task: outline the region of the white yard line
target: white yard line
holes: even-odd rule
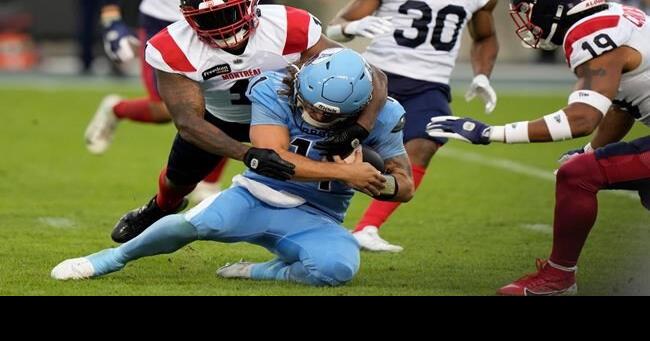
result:
[[[485,156],[481,154],[473,152],[468,152],[448,146],[444,146],[438,154],[440,157],[444,157],[466,162],[473,163],[503,170],[510,172],[529,176],[535,178],[551,182],[555,182],[555,176],[551,170],[535,167],[509,159]],[[639,200],[638,193],[632,191],[614,190],[608,190],[601,192],[608,194],[635,200]]]
[[[76,226],[76,222],[73,220],[68,218],[62,217],[41,217],[37,218],[38,222],[51,227],[60,228],[72,228]]]
[[[521,224],[520,227],[524,229],[530,230],[543,233],[546,234],[550,234],[553,232],[553,228],[551,225],[547,224]]]

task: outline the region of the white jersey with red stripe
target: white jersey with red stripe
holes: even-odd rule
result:
[[[573,25],[567,32],[564,42],[565,55],[570,68],[575,72],[576,68],[584,63],[620,46],[628,46],[638,51],[642,56],[642,63],[634,70],[622,75],[619,92],[613,102],[626,109],[640,121],[650,127],[650,18],[639,9],[618,4],[610,3],[608,9],[585,18]]]
[[[142,0],[141,5],[140,3],[139,11],[144,14],[164,21],[174,22],[183,19],[183,16],[180,10],[180,0]]]
[[[225,122],[250,123],[250,102],[245,95],[249,79],[265,71],[284,70],[291,63],[297,62],[303,52],[317,43],[321,36],[321,24],[315,17],[303,10],[281,5],[258,5],[259,23],[254,33],[250,36],[244,52],[240,55],[234,55],[208,45],[201,41],[195,32],[186,21],[179,21],[169,26],[148,41],[145,54],[146,60],[153,68],[164,72],[181,74],[190,79],[200,83],[204,95],[207,111]]]
[[[388,72],[419,80],[448,84],[461,45],[462,31],[475,12],[484,7],[490,0],[422,0],[418,1],[410,0],[384,0],[376,11],[374,16],[385,17],[390,16],[395,28],[393,32],[374,38],[364,55],[370,63]]]

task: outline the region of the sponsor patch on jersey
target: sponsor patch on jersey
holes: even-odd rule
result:
[[[231,73],[231,68],[229,64],[222,64],[215,66],[203,72],[202,75],[204,80],[208,80],[217,76]]]
[[[222,79],[225,80],[231,80],[243,78],[250,78],[258,75],[262,72],[260,68],[255,68],[257,69],[252,69],[248,70],[232,72],[231,73],[229,69],[229,72],[225,74],[222,74]]]

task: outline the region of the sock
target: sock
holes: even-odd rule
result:
[[[554,224],[553,247],[549,261],[564,267],[574,267],[577,263],[582,248],[596,220],[598,209],[597,192],[606,186],[607,180],[603,174],[594,155],[590,154],[572,160],[563,165],[558,172],[556,183],[556,200]]]
[[[150,105],[151,100],[147,98],[148,99],[121,100],[118,104],[114,106],[113,111],[119,119],[128,119],[133,121],[149,123],[150,122],[154,122],[154,119],[149,105]]]
[[[215,183],[219,182],[219,181],[227,163],[228,158],[224,157],[217,165],[210,174],[203,179],[203,181],[210,183]]]
[[[164,211],[173,211],[180,205],[184,197],[191,192],[196,186],[196,184],[188,186],[173,186],[169,185],[166,176],[167,172],[167,168],[164,168],[161,172],[159,178],[159,185],[156,197],[156,205]]]
[[[361,231],[366,226],[371,225],[379,228],[402,203],[397,202],[393,202],[373,200],[357,225],[354,231],[355,232]],[[412,164],[412,170],[415,188],[416,190],[421,183],[427,169],[423,166]]]
[[[143,257],[171,253],[192,242],[198,239],[198,233],[195,227],[186,220],[183,215],[179,214],[167,216],[159,220],[137,237],[118,247],[104,250],[85,257],[92,263],[96,276],[102,275],[120,270],[129,262]]]

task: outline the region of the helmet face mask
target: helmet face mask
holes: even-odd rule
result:
[[[257,0],[181,0],[181,9],[184,16],[189,24],[203,41],[212,47],[224,49],[235,49],[246,43],[248,38],[254,31],[258,22],[256,14]]]
[[[543,38],[545,31],[541,27],[534,24],[531,20],[535,3],[526,2],[522,2],[515,5],[511,4],[510,7],[510,15],[515,25],[516,33],[518,37],[522,40],[524,47],[547,50],[555,50],[558,46],[551,42],[554,31],[545,39]]]
[[[525,47],[548,50],[554,50],[561,44],[567,31],[573,24],[586,17],[609,7],[606,0],[510,0],[510,15],[515,25],[516,34],[522,41]]]

